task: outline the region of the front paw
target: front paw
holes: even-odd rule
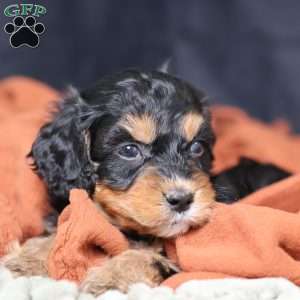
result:
[[[82,291],[91,293],[95,295],[99,295],[107,291],[107,290],[116,289],[122,292],[127,292],[130,285],[140,282],[144,283],[152,287],[159,285],[163,280],[172,275],[178,271],[177,267],[166,258],[152,251],[146,250],[128,250],[106,262],[100,267],[91,268],[81,286]]]
[[[11,271],[14,277],[25,276],[47,276],[48,272],[47,271],[46,263],[49,251],[51,247],[54,236],[50,236],[48,237],[38,237],[27,240],[21,247],[16,241],[13,245],[8,251],[9,253],[1,259],[1,264],[7,268]]]

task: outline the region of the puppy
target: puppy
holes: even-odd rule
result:
[[[213,159],[212,149],[215,141],[205,94],[184,81],[163,72],[156,71],[148,72],[129,70],[102,79],[89,88],[73,95],[59,104],[51,122],[42,127],[33,145],[30,155],[34,161],[34,168],[47,185],[51,204],[59,213],[68,203],[69,193],[72,188],[81,188],[86,190],[101,212],[111,223],[120,228],[132,242],[132,249],[112,259],[101,267],[91,269],[82,285],[83,290],[99,294],[112,287],[126,292],[129,285],[138,281],[142,281],[152,286],[156,285],[179,269],[164,257],[160,239],[174,237],[187,231],[191,228],[201,226],[208,221],[214,204],[218,199],[215,186],[221,183],[215,177],[211,178],[210,171]],[[5,260],[5,264],[17,275],[43,275],[48,273],[44,262],[51,247],[52,237],[33,239],[25,243],[23,247],[11,253]]]

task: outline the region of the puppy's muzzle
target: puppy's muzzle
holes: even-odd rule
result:
[[[177,212],[183,212],[189,209],[194,199],[194,194],[185,190],[181,189],[174,189],[169,191],[164,195],[166,199],[166,200],[171,208],[173,210]]]

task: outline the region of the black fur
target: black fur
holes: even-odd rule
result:
[[[154,260],[153,262],[153,266],[157,269],[161,277],[161,278],[166,279],[178,273],[178,270],[174,268],[171,268],[170,265],[165,265],[160,261],[158,260]]]
[[[217,201],[227,203],[232,203],[248,195],[261,188],[283,179],[291,175],[291,174],[271,164],[263,164],[247,158],[241,158],[237,166],[226,170],[222,172],[216,176],[212,177],[212,181],[214,185],[215,189],[217,193]]]
[[[188,178],[197,170],[201,170],[209,176],[213,158],[212,149],[215,139],[211,126],[210,116],[207,105],[205,94],[182,80],[162,72],[141,72],[134,70],[130,70],[104,78],[91,87],[76,94],[59,104],[51,122],[42,127],[30,153],[34,160],[37,173],[41,176],[47,185],[51,202],[56,210],[61,211],[68,203],[69,191],[73,188],[84,188],[92,196],[97,181],[101,181],[113,189],[126,190],[145,167],[151,165],[156,167],[163,176],[172,178],[177,175]],[[263,186],[288,175],[272,166],[260,165],[244,160],[241,165],[212,179],[217,191],[219,201],[231,202],[244,196]],[[122,128],[116,124],[126,114],[140,115],[145,113],[151,115],[158,126],[158,136],[152,145],[138,143]],[[197,159],[192,157],[188,150],[191,143],[186,141],[178,129],[178,125],[183,115],[191,111],[199,111],[204,118],[204,123],[194,140],[200,141],[204,149],[203,155]],[[121,158],[119,154],[120,147],[129,143],[137,145],[142,154],[141,159],[132,161]]]
[[[96,175],[93,166],[89,160],[84,138],[84,131],[88,129],[92,122],[98,115],[92,110],[76,96],[74,98],[65,100],[58,105],[57,109],[58,113],[55,113],[53,121],[47,124],[42,127],[37,138],[34,143],[30,154],[34,159],[35,168],[39,175],[43,178],[47,185],[51,202],[56,209],[60,212],[68,203],[68,194],[71,188],[82,188],[92,193],[95,185]]]
[[[124,190],[128,188],[144,167],[150,164],[155,166],[163,176],[170,177],[177,175],[188,177],[199,167],[209,175],[212,159],[212,147],[214,143],[214,137],[210,124],[210,117],[203,92],[197,90],[185,82],[167,74],[158,71],[148,72],[142,72],[131,70],[104,78],[91,87],[82,91],[68,100],[63,101],[54,117],[53,121],[43,127],[33,145],[31,154],[35,162],[35,166],[38,173],[47,184],[52,205],[60,212],[67,204],[70,189],[77,187],[85,189],[92,195],[97,179],[113,188]],[[158,137],[152,145],[138,143],[123,129],[116,125],[118,120],[123,116],[129,113],[135,115],[150,114],[158,125]],[[205,149],[204,155],[198,159],[192,159],[186,150],[189,144],[176,129],[182,116],[188,111],[198,111],[204,116],[205,122],[197,137]],[[126,143],[137,144],[144,157],[139,161],[126,161],[118,156],[118,150]],[[84,136],[87,131],[90,135],[90,151],[88,151]]]

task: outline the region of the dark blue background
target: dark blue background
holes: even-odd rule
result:
[[[77,86],[82,87],[104,74],[132,66],[138,66],[150,69],[154,68],[167,58],[172,56],[174,73],[191,81],[196,85],[206,90],[215,102],[230,103],[244,108],[253,115],[268,121],[278,117],[287,117],[298,131],[300,128],[300,0],[259,0],[255,1],[243,0],[192,0],[188,1],[176,0],[169,1],[149,0],[99,0],[91,1],[75,0],[69,1],[51,0],[35,2],[29,0],[22,3],[38,3],[46,6],[48,14],[38,19],[46,25],[46,32],[42,35],[40,45],[37,49],[26,48],[12,49],[8,41],[9,36],[0,29],[0,78],[17,73],[32,76],[59,88],[71,83]],[[16,3],[13,1],[1,0],[0,6],[1,12],[9,4]],[[1,27],[10,20],[2,14]]]

